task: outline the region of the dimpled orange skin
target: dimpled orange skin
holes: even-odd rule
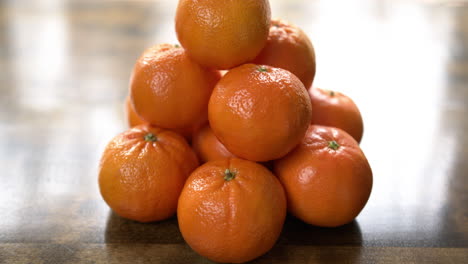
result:
[[[362,138],[364,129],[363,120],[360,112],[357,106],[351,98],[339,92],[326,90],[314,87],[309,89],[309,92],[311,99],[312,106],[314,110],[312,117],[312,124],[336,127],[344,130],[352,136],[356,141],[360,142]]]
[[[162,220],[175,215],[179,195],[188,176],[199,165],[195,154],[183,138],[174,132],[150,126],[145,124],[133,128],[116,136],[107,146],[101,159],[99,171],[99,186],[102,197],[113,211],[122,217],[141,222],[148,222]],[[150,133],[155,137],[147,139]]]
[[[191,248],[201,255],[217,262],[242,263],[253,259],[265,253],[273,247],[281,232],[286,214],[286,200],[283,188],[277,178],[267,169],[256,163],[235,158],[219,160],[206,163],[193,172],[187,181],[179,199],[178,209],[177,213],[180,230],[185,240]],[[235,174],[235,178],[229,181],[225,180],[227,169]]]
[[[312,43],[306,34],[298,27],[280,19],[275,19],[271,21],[268,40],[266,45],[259,55],[253,60],[254,63],[259,64],[263,64],[288,70],[297,76],[303,83],[305,87],[309,87],[312,85],[316,71],[316,62],[314,49]]]
[[[144,120],[156,126],[171,129],[182,129],[195,126],[205,122],[207,117],[207,104],[211,93],[214,86],[220,78],[220,72],[204,69],[189,58],[183,48],[167,44],[161,44],[147,49],[139,59],[134,67],[130,83],[130,95],[135,112]]]
[[[364,154],[357,143],[351,136],[341,129],[323,126],[311,125],[300,145],[285,157],[274,162],[274,171],[284,186],[288,201],[288,210],[297,217],[307,223],[325,227],[334,227],[343,225],[352,221],[360,212],[367,202],[371,192],[373,179],[370,166]],[[329,145],[334,140],[338,145]]]
[[[145,124],[147,123],[137,115],[131,103],[130,97],[127,96],[125,103],[125,112],[127,119],[127,123],[129,127],[133,127],[138,125]],[[193,131],[197,130],[198,124],[193,128],[190,128],[172,129],[171,130],[181,135],[186,139],[190,141],[193,133]]]
[[[226,158],[235,157],[233,154],[228,151],[225,147],[216,137],[207,123],[206,125],[197,131],[194,135],[192,139],[192,147],[197,155],[200,161],[203,162],[222,159]]]
[[[209,121],[212,129],[217,138],[222,142],[229,151],[238,157],[254,161],[267,161],[281,158],[294,148],[302,139],[310,123],[312,112],[309,95],[300,80],[288,71],[282,69],[251,64],[246,64],[233,69],[226,74],[215,87],[209,102]]]
[[[257,56],[264,46],[268,36],[271,14],[269,0],[244,0],[240,1],[232,0],[206,0],[202,1],[194,0],[179,0],[176,15],[176,31],[179,41],[193,59],[200,64],[210,68],[221,69],[229,69],[252,60]]]

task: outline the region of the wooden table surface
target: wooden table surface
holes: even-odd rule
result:
[[[100,197],[97,184],[97,165],[104,146],[113,136],[126,129],[123,111],[129,76],[134,62],[144,48],[160,42],[176,43],[173,18],[177,1],[96,1],[90,0],[52,1],[0,0],[0,263],[211,263],[191,250],[180,235],[175,218],[158,223],[142,224],[123,219],[113,214]],[[343,91],[352,97],[360,107],[365,123],[365,134],[361,145],[371,164],[374,174],[374,187],[367,206],[352,224],[333,229],[312,227],[292,218],[288,218],[281,237],[273,250],[253,263],[468,263],[468,4],[461,1],[439,1],[363,0],[343,1],[271,0],[273,16],[286,19],[300,26],[308,33],[316,48],[318,70],[315,84],[324,88]]]

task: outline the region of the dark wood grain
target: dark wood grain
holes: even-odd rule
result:
[[[200,257],[185,244],[101,244],[88,243],[84,244],[11,244],[3,245],[2,248],[5,252],[5,263],[165,263],[214,263],[206,259]],[[444,263],[451,264],[466,263],[467,256],[466,249],[456,248],[417,248],[395,247],[351,247],[347,246],[333,247],[300,246],[278,246],[265,255],[251,262],[256,264],[297,263],[380,263]]]
[[[143,224],[123,219],[113,214],[100,197],[97,184],[97,165],[104,146],[114,135],[126,129],[123,113],[123,101],[127,93],[128,78],[135,59],[146,47],[163,42],[176,43],[173,16],[177,1],[94,1],[88,0],[48,1],[0,0],[0,263],[211,263],[195,253],[184,243],[175,218],[157,223]],[[324,88],[343,91],[354,99],[360,108],[365,122],[365,134],[361,145],[371,164],[374,174],[374,187],[368,205],[354,222],[335,229],[313,227],[289,216],[277,245],[254,263],[468,263],[468,5],[462,1],[326,1],[272,0],[273,16],[284,18],[302,27],[313,41],[317,54],[317,76],[315,84]]]

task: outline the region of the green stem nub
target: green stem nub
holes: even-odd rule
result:
[[[226,169],[224,173],[225,174],[224,179],[224,180],[229,181],[233,180],[235,177],[237,173],[235,171],[231,171],[228,169]]]
[[[258,69],[259,72],[268,72],[268,69],[264,66],[260,66]]]
[[[174,44],[175,49],[176,48],[180,48],[180,45],[178,44]]]
[[[333,91],[329,91],[329,95],[332,97],[336,96],[335,95],[335,92]]]
[[[334,141],[329,141],[328,143],[328,147],[334,150],[337,150],[340,146],[337,142],[333,140]]]
[[[157,141],[157,137],[153,134],[151,133],[149,133],[144,136],[145,141],[150,142],[155,142]]]

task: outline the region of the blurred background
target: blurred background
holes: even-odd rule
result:
[[[272,16],[285,19],[299,26],[308,34],[314,45],[317,57],[317,73],[314,86],[341,91],[353,98],[364,117],[365,131],[361,145],[374,171],[374,189],[368,204],[352,227],[346,227],[339,232],[311,228],[292,220],[278,247],[293,245],[327,246],[426,248],[454,248],[443,255],[465,258],[468,245],[468,53],[468,1],[418,0],[351,0],[347,1],[271,0]],[[60,245],[88,243],[98,252],[107,243],[158,243],[181,244],[181,251],[195,258],[183,243],[174,221],[162,224],[166,229],[156,225],[143,226],[123,220],[111,214],[99,195],[97,183],[97,168],[102,149],[112,137],[126,129],[123,103],[127,94],[129,76],[135,61],[145,48],[158,43],[177,43],[174,27],[176,0],[67,0],[0,0],[0,169],[0,256],[7,260],[21,255],[37,243]],[[72,245],[73,254],[57,245],[54,249],[68,259],[82,251]],[[406,255],[412,257],[413,251],[390,251],[387,256]],[[356,259],[371,260],[372,255],[365,252]],[[437,253],[422,251],[421,259]],[[281,251],[274,251],[272,256],[282,256]],[[149,230],[155,234],[141,238]],[[177,234],[165,240],[172,231]],[[300,237],[301,232],[311,237]]]

